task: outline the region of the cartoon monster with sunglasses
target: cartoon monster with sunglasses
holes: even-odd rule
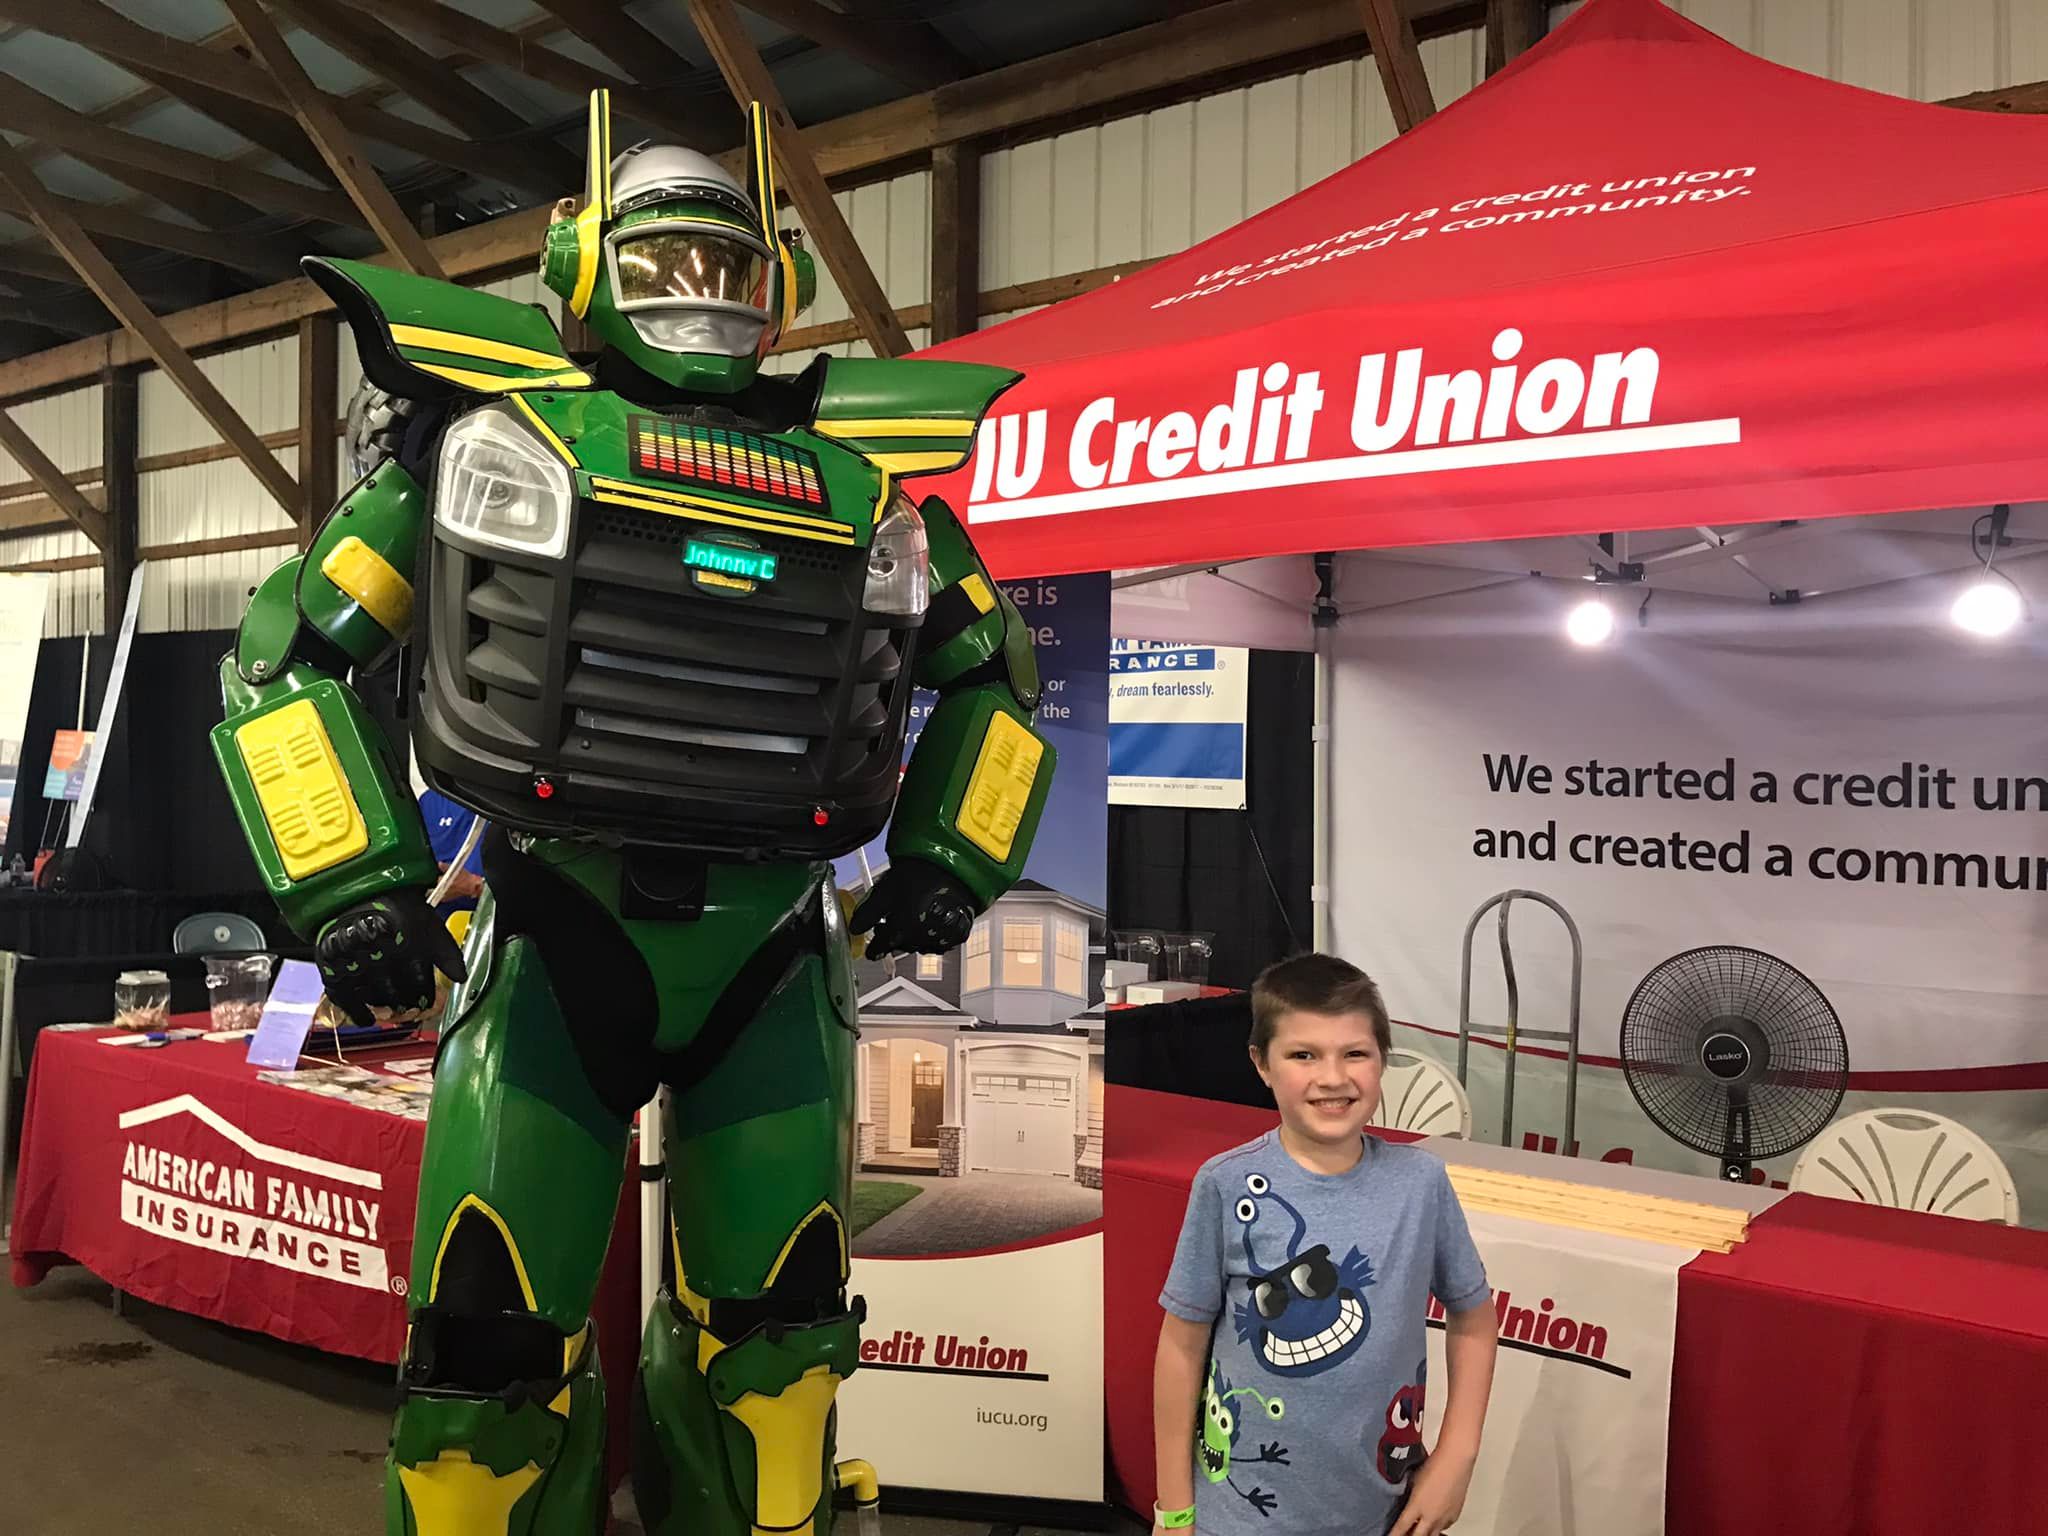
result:
[[[1362,1292],[1375,1282],[1371,1262],[1355,1244],[1341,1263],[1333,1263],[1327,1245],[1303,1246],[1308,1224],[1293,1205],[1272,1189],[1264,1176],[1254,1173],[1246,1177],[1247,1196],[1238,1199],[1234,1212],[1243,1226],[1243,1250],[1251,1274],[1248,1297],[1236,1305],[1233,1316],[1239,1340],[1253,1345],[1262,1363],[1275,1372],[1293,1376],[1319,1375],[1355,1353],[1371,1330],[1370,1308]],[[1255,1229],[1267,1207],[1278,1207],[1292,1222],[1282,1263],[1268,1270],[1262,1265],[1254,1244]]]

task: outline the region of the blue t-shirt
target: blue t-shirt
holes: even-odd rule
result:
[[[1341,1175],[1305,1170],[1284,1150],[1276,1130],[1212,1159],[1199,1170],[1160,1305],[1190,1323],[1216,1323],[1195,1443],[1196,1530],[1204,1536],[1366,1536],[1386,1530],[1425,1451],[1421,1440],[1427,1304],[1433,1292],[1449,1312],[1484,1305],[1491,1293],[1442,1160],[1412,1147],[1366,1137],[1359,1163]]]
[[[445,866],[455,859],[476,817],[474,812],[435,791],[425,790],[419,796],[418,804],[424,820],[432,851],[437,864]],[[483,873],[481,838],[462,868],[480,877]],[[476,906],[475,898],[451,896],[441,904],[441,910],[470,909]]]

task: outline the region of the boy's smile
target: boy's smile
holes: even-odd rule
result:
[[[1263,1057],[1254,1049],[1253,1062],[1274,1095],[1282,1121],[1283,1141],[1294,1141],[1290,1151],[1311,1153],[1320,1161],[1343,1155],[1355,1146],[1363,1128],[1379,1105],[1384,1060],[1369,1017],[1361,1012],[1332,1015],[1292,1009],[1279,1017]]]

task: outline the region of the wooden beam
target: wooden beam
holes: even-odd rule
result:
[[[861,331],[878,357],[897,357],[909,350],[908,341],[886,296],[832,196],[759,53],[738,20],[729,0],[693,0],[691,15],[737,103],[759,102],[769,117],[779,175],[805,225],[811,243],[828,264]]]
[[[333,314],[301,319],[298,329],[299,422],[298,431],[298,475],[303,495],[299,516],[301,548],[308,546],[318,525],[333,505],[338,474],[338,437],[335,429],[338,410],[338,322]]]
[[[1949,98],[1937,104],[1972,110],[2031,114],[2048,113],[2048,80],[2044,80]]]
[[[980,203],[981,161],[979,150],[972,144],[943,145],[933,151],[931,186],[931,341],[936,344],[977,330],[981,237]]]
[[[275,108],[258,106],[175,75],[128,60],[123,65],[158,91],[236,133],[258,153],[273,153],[324,185],[331,180],[324,161],[306,139],[289,113]]]
[[[1490,77],[1539,42],[1547,31],[1547,6],[1544,0],[1487,0],[1485,73]]]
[[[1051,304],[1103,287],[1153,264],[1141,259],[980,292],[976,306],[979,316],[992,317]],[[795,353],[861,340],[861,334],[855,322],[846,320],[800,328],[785,334],[772,351],[777,355]],[[906,330],[936,324],[932,305],[922,304],[896,310],[897,320]]]
[[[125,613],[136,561],[139,536],[139,397],[137,372],[134,368],[104,369],[101,375],[104,473],[102,496],[109,538],[103,546],[103,634],[116,635]]]
[[[296,545],[298,534],[296,526],[237,535],[140,547],[136,552],[138,561],[158,561]],[[0,573],[58,572],[91,568],[102,564],[102,555],[94,553],[82,555],[16,563],[0,566]]]
[[[77,44],[150,78],[150,71],[166,73],[255,106],[289,112],[290,106],[266,72],[236,56],[168,37],[132,21],[95,0],[66,0],[59,6],[40,0],[0,0],[0,17]],[[346,125],[383,143],[478,174],[516,180],[519,157],[498,146],[476,144],[393,115],[362,101],[344,98],[333,103],[334,111]]]
[[[1365,29],[1398,132],[1406,132],[1435,112],[1433,97],[1420,57],[1415,31],[1399,0],[1356,0],[1362,10]]]
[[[541,7],[575,35],[603,54],[634,80],[655,84],[683,81],[696,73],[699,67],[678,53],[665,40],[627,13],[616,0],[537,0]]]
[[[0,408],[0,445],[42,489],[77,529],[97,548],[105,549],[109,541],[108,521],[102,509],[89,500],[42,450],[9,412]]]
[[[1276,9],[1271,0],[1228,0],[1221,4],[982,75],[972,81],[816,125],[805,134],[820,171],[828,177],[851,179],[927,159],[936,145],[992,136],[1014,141],[1109,117],[1135,103],[1188,98],[1222,80],[1244,81],[1260,70],[1281,72],[1311,60],[1355,57],[1364,50],[1356,0],[1300,0]],[[170,318],[172,333],[191,346],[213,346],[276,332],[328,307],[317,291],[301,279],[200,306]],[[532,262],[544,239],[548,216],[544,209],[528,209],[436,238],[431,244],[451,277],[495,276]],[[118,332],[9,361],[3,386],[12,399],[91,377],[107,361],[132,361],[145,355],[133,338]],[[1432,34],[1476,13],[1467,0],[1410,0],[1408,12],[1420,31]]]
[[[60,200],[50,195],[16,149],[0,139],[0,177],[27,208],[29,216],[99,298],[141,344],[225,441],[233,445],[267,493],[289,512],[297,513],[298,485],[157,318],[97,248]]]
[[[445,277],[421,234],[411,223],[375,169],[361,153],[326,95],[315,86],[259,0],[223,0],[233,19],[289,103],[297,119],[372,230],[403,267],[417,275],[438,279]]]
[[[345,225],[362,223],[347,198],[190,151],[175,148],[158,140],[107,126],[8,76],[0,75],[0,125],[77,154],[144,171],[150,175],[225,194],[264,211],[290,213]]]
[[[273,235],[223,235],[144,215],[119,206],[65,199],[43,194],[87,232],[191,256],[272,280],[297,268],[296,251]],[[28,204],[18,195],[0,194],[0,209],[23,218],[32,217]]]
[[[922,90],[961,79],[968,72],[963,60],[920,23],[861,20],[829,9],[815,0],[741,0],[747,9],[825,48],[841,53],[886,77]]]
[[[270,0],[270,6],[472,138],[506,140],[527,134],[530,168],[517,184],[550,200],[581,184],[582,170],[575,158],[523,120],[492,95],[463,76],[454,61],[435,57],[388,24],[350,9],[344,0]]]
[[[435,0],[347,0],[354,8],[416,33],[435,38],[572,95],[583,96],[593,89],[610,89],[615,108],[694,145],[729,143],[731,121],[722,114],[712,116],[689,98],[670,92],[622,86],[611,72],[555,52]],[[0,0],[0,4],[20,3],[16,0]]]

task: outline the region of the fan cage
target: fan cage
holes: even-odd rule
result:
[[[1743,946],[1713,945],[1688,950],[1659,963],[1639,982],[1623,1013],[1620,1044],[1625,1080],[1642,1111],[1669,1136],[1692,1149],[1721,1158],[1729,1152],[1731,1091],[1702,1068],[1696,1046],[1703,1027],[1716,1019],[1750,1019],[1769,1041],[1769,1067],[1745,1090],[1750,1122],[1748,1161],[1764,1161],[1802,1147],[1831,1121],[1846,1090],[1849,1052],[1838,1015],[1817,986],[1797,968],[1769,953]]]

